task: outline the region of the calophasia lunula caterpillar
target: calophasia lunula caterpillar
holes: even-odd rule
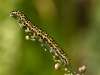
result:
[[[52,37],[51,39],[51,36],[39,28],[28,19],[22,12],[18,11],[12,11],[10,15],[12,17],[18,20],[20,27],[24,28],[26,30],[24,31],[31,34],[31,38],[35,39],[39,39],[37,40],[42,43],[43,41],[49,48],[50,46],[50,52],[54,53],[54,55],[60,59],[63,63],[63,64],[68,66],[69,64],[69,57],[68,56],[62,49],[53,39]]]

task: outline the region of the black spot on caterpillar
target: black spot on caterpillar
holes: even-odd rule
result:
[[[28,19],[22,12],[18,11],[12,11],[10,15],[12,17],[13,17],[18,20],[18,21],[20,25],[20,27],[24,28],[26,30],[24,31],[32,34],[31,37],[31,38],[35,38],[39,40],[40,42],[44,42],[48,45],[46,46],[49,46],[52,51],[52,53],[53,51],[55,55],[60,58],[60,59],[64,64],[65,65],[69,65],[69,57],[68,56],[62,49],[53,39],[54,38],[51,38],[49,34],[45,33],[44,31],[40,29],[34,24],[29,20]]]

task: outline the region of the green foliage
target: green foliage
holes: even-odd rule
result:
[[[30,41],[27,41],[25,38],[26,34],[23,29],[19,28],[18,23],[13,19],[9,17],[10,12],[13,10],[19,10],[25,13],[30,20],[34,23],[40,28],[44,30],[45,32],[49,33],[62,48],[65,52],[69,55],[71,64],[75,72],[78,72],[78,68],[83,65],[84,65],[88,68],[86,74],[89,75],[99,75],[99,69],[100,71],[99,65],[100,59],[99,61],[100,45],[100,34],[99,36],[100,30],[100,8],[100,2],[98,1],[94,2],[91,0],[80,2],[82,1],[76,0],[77,1],[71,0],[23,0],[1,0],[0,3],[0,75],[60,75],[65,73],[64,71],[60,70],[54,70],[54,63],[51,58],[52,58],[50,54],[44,51],[44,50],[38,43]]]

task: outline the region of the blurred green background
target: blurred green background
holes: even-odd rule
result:
[[[100,34],[100,0],[0,0],[0,75],[62,75],[66,72],[59,70],[55,70],[54,67],[55,64],[50,53],[49,52],[45,52],[44,50],[38,43],[26,40],[25,37],[27,35],[24,31],[24,29],[20,28],[16,20],[12,18],[9,16],[12,10],[19,10],[23,12],[28,18],[40,28],[51,35],[54,39],[62,48],[69,56],[70,58],[71,65],[73,69],[76,73],[79,73],[78,68],[84,65],[86,66],[87,70],[85,74],[86,75],[100,75],[100,69],[99,65],[100,61]]]

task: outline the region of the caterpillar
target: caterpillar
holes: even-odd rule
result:
[[[24,28],[25,30],[25,32],[30,33],[31,33],[31,38],[36,39],[38,39],[39,42],[43,42],[47,44],[46,45],[50,47],[51,51],[58,57],[60,58],[60,59],[64,64],[65,65],[69,65],[69,57],[68,56],[62,49],[53,39],[52,37],[51,39],[51,36],[39,28],[29,20],[28,19],[22,12],[18,11],[12,11],[10,15],[12,17],[18,20],[20,27]]]

